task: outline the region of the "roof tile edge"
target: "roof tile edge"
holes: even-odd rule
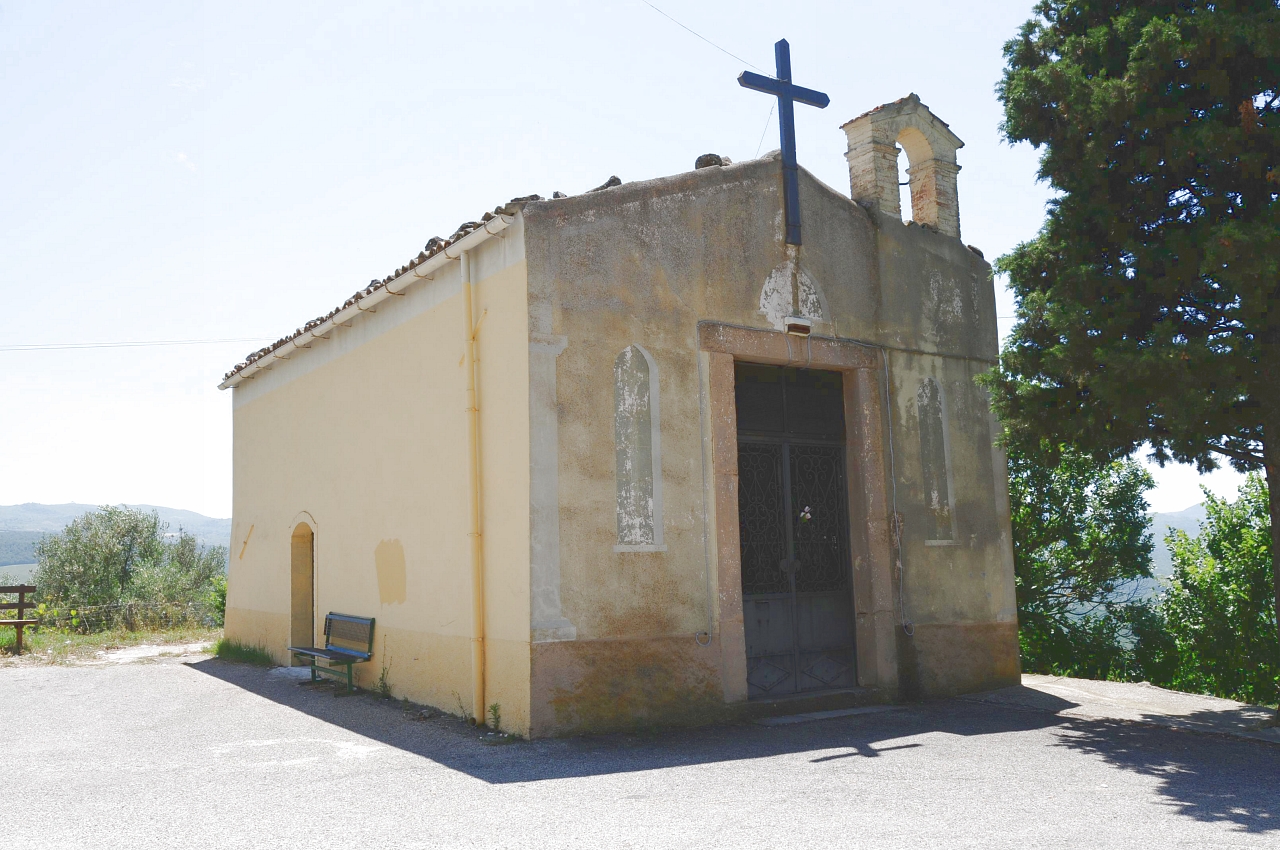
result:
[[[484,214],[479,221],[463,222],[449,238],[432,237],[421,252],[406,264],[397,268],[393,273],[380,280],[372,280],[368,286],[356,292],[341,305],[321,316],[311,319],[291,333],[252,353],[225,374],[218,388],[223,389],[235,386],[238,377],[250,377],[246,373],[255,364],[272,355],[280,349],[329,322],[345,310],[359,306],[360,302],[377,291],[382,290],[476,231],[483,229],[496,218],[501,218],[509,222],[509,218],[519,213],[528,202],[542,200],[541,196],[535,194],[516,198]]]

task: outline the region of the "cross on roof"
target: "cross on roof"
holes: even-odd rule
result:
[[[777,79],[746,71],[739,75],[738,82],[743,87],[775,95],[778,99],[784,187],[785,243],[795,245],[801,245],[801,225],[798,192],[798,166],[796,152],[793,104],[797,102],[824,109],[830,101],[826,94],[795,85],[791,81],[789,44],[784,38],[775,44]]]

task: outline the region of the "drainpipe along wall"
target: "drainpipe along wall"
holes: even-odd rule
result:
[[[460,257],[460,270],[464,305],[465,338],[464,365],[466,384],[467,435],[469,452],[470,544],[472,582],[472,635],[473,711],[475,723],[482,726],[485,721],[485,609],[482,522],[482,481],[481,476],[476,351],[476,323],[474,318],[473,291],[469,251],[463,251]]]

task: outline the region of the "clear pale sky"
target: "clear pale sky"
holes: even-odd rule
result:
[[[745,66],[637,0],[477,3],[187,2],[102,4],[5,1],[0,12],[0,415],[0,502],[150,503],[227,517],[231,510],[231,398],[214,385],[244,354],[321,314],[416,254],[427,241],[517,195],[584,192],[615,174],[628,181],[687,171],[704,151],[744,160],[779,146],[769,97],[739,88],[734,79]],[[834,188],[849,190],[841,123],[876,105],[916,92],[963,140],[959,189],[963,237],[992,259],[1037,232],[1048,193],[1035,179],[1036,153],[1000,142],[994,86],[1002,68],[1001,45],[1030,14],[1031,2],[680,2],[655,0],[655,5],[719,46],[772,75],[774,40],[790,40],[795,81],[831,95],[827,110],[797,107],[799,162]],[[1193,469],[1168,468],[1150,499],[1155,510],[1178,510],[1201,500]],[[244,339],[215,344],[15,351],[14,345]],[[1226,471],[1206,480],[1219,492],[1234,493],[1237,476]],[[1001,292],[999,315],[1012,315],[1012,300]]]

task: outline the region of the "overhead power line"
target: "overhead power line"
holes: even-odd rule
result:
[[[66,343],[30,344],[0,345],[0,352],[95,349],[114,348],[147,347],[178,346],[241,343],[269,342],[271,338],[225,338],[219,339],[153,340],[105,342]]]
[[[736,55],[707,38],[673,17],[647,0],[640,0],[646,5],[680,27],[709,45],[728,56],[762,73],[768,74],[769,72]],[[755,156],[758,157],[765,137],[768,131],[776,104],[770,108],[764,129],[757,146]]]
[[[759,141],[756,150],[755,157],[758,158],[760,150],[763,146],[763,142],[767,133],[772,120],[772,116],[776,106],[776,102],[771,108]]]
[[[694,30],[673,17],[647,0],[640,0],[645,4],[677,25],[714,48],[736,60],[745,64],[762,73],[769,73],[751,63],[732,53]]]

